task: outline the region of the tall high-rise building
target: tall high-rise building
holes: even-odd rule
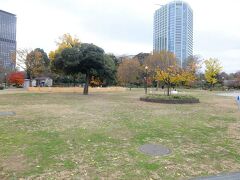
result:
[[[187,58],[193,54],[193,12],[191,8],[187,3],[182,1],[176,0],[165,5],[155,11],[154,16],[154,21],[153,44],[153,52],[159,52],[163,50],[169,51],[174,53],[179,62],[179,66],[183,66],[184,62]]]
[[[16,51],[16,15],[0,10],[0,65],[2,65],[6,68],[11,68],[15,67],[15,63],[13,59],[13,56]]]

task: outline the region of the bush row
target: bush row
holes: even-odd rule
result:
[[[141,97],[140,99],[141,101],[152,102],[158,103],[173,104],[187,104],[200,103],[199,99],[196,98],[192,96],[184,95],[174,95],[170,96],[162,95],[148,95],[144,97]]]

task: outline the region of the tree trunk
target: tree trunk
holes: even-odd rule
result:
[[[156,91],[160,90],[159,89],[159,81],[157,81],[157,84]]]
[[[170,96],[170,85],[167,85],[167,96]]]
[[[89,79],[89,76],[90,78],[88,71],[86,74],[86,82],[84,88],[84,92],[83,93],[84,95],[88,95]]]
[[[73,75],[73,79],[74,87],[76,87],[76,77],[77,76]]]
[[[214,84],[211,84],[210,87],[210,91],[212,91],[214,86]]]
[[[29,77],[30,81],[29,86],[32,87],[32,77],[31,76]]]

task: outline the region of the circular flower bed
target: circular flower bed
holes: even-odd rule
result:
[[[173,95],[169,96],[156,94],[151,94],[153,95],[148,95],[144,97],[141,97],[140,99],[141,101],[152,102],[158,103],[173,104],[187,104],[200,103],[199,99],[196,98],[192,96],[186,95]]]

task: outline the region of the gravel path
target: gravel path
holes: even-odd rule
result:
[[[216,94],[220,96],[224,96],[235,97],[240,96],[240,92],[236,92],[238,91],[234,92],[228,92]]]
[[[231,173],[227,174],[222,174],[215,176],[203,177],[192,179],[193,180],[240,180],[240,173]]]

